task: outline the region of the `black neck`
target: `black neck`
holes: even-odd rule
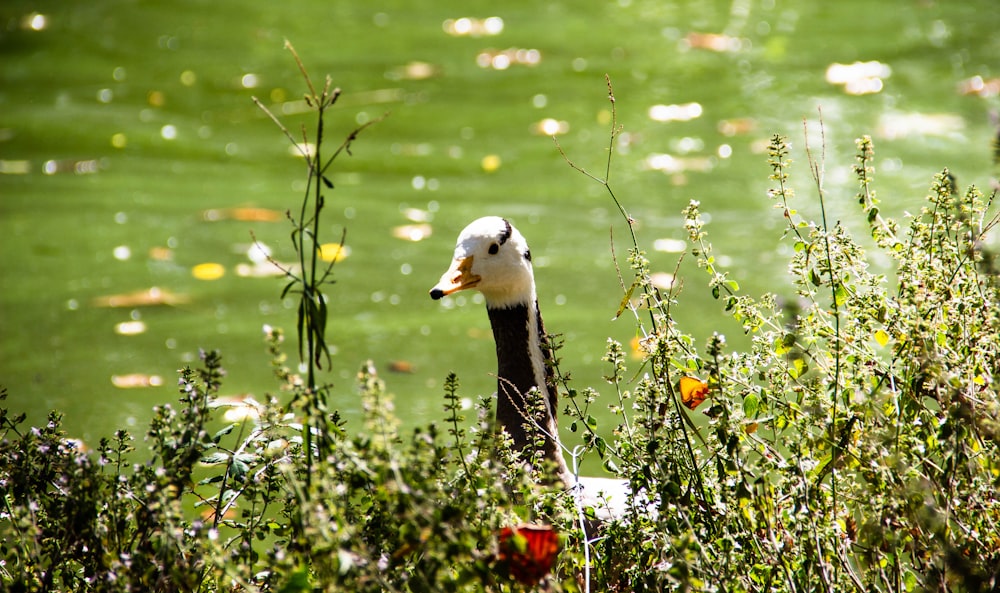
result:
[[[487,308],[495,339],[498,363],[497,420],[499,427],[510,435],[515,450],[522,452],[534,447],[535,440],[545,433],[544,457],[554,461],[560,466],[565,466],[557,444],[557,428],[556,416],[558,403],[551,360],[551,354],[536,302],[530,305],[526,303],[504,308]],[[529,407],[524,396],[535,387],[539,388],[545,403]],[[535,364],[541,364],[540,374],[544,379],[544,384],[538,385]],[[537,337],[533,338],[531,331],[532,323],[537,331]],[[533,359],[532,352],[540,354]]]

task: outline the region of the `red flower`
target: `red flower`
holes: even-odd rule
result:
[[[499,533],[499,551],[497,557],[500,567],[508,570],[511,578],[523,584],[532,585],[537,583],[550,573],[560,548],[559,534],[549,525],[522,524],[515,526],[502,528]]]

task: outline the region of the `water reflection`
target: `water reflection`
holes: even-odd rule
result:
[[[174,398],[172,373],[202,347],[221,347],[233,364],[234,391],[260,390],[271,377],[261,362],[260,323],[294,326],[294,301],[278,299],[284,273],[295,270],[286,213],[302,197],[301,156],[315,154],[314,137],[301,135],[309,110],[294,66],[280,48],[290,38],[318,77],[329,72],[344,91],[329,129],[331,138],[390,109],[392,116],[356,143],[354,157],[339,162],[321,237],[323,257],[348,259],[337,265],[335,340],[345,346],[332,376],[349,381],[358,360],[403,361],[412,366],[391,386],[418,410],[437,410],[434,389],[447,371],[491,367],[487,320],[422,298],[457,229],[481,214],[508,214],[530,235],[542,301],[559,306],[551,331],[574,333],[565,358],[582,384],[600,385],[599,353],[605,337],[623,329],[602,323],[619,304],[608,230],[619,222],[602,189],[570,171],[545,136],[554,135],[589,171],[602,172],[611,117],[603,74],[615,83],[619,123],[612,179],[636,219],[663,288],[685,280],[679,308],[694,332],[716,330],[697,323],[718,313],[702,298],[697,271],[674,268],[684,245],[679,210],[691,199],[703,200],[719,258],[750,291],[783,269],[767,195],[766,149],[771,133],[785,133],[801,146],[803,118],[815,125],[817,104],[826,119],[831,190],[850,197],[854,135],[874,133],[879,144],[877,168],[887,209],[912,207],[922,181],[943,165],[953,165],[963,182],[980,181],[992,171],[991,130],[982,124],[1000,89],[993,42],[999,24],[992,2],[923,3],[701,2],[630,1],[581,5],[560,2],[498,7],[495,14],[470,15],[458,4],[373,10],[362,2],[302,7],[290,22],[279,6],[257,2],[237,15],[202,6],[198,12],[112,1],[111,9],[71,3],[44,14],[29,7],[11,17],[12,36],[3,38],[0,138],[4,291],[0,315],[6,345],[0,369],[19,405],[48,405],[57,394],[81,389],[100,401],[111,376],[163,377],[139,407]],[[251,103],[254,94],[285,120],[298,145],[291,147]],[[484,373],[467,378],[470,395],[493,389],[496,381]],[[457,314],[484,324],[469,334],[453,333]],[[332,245],[343,225],[350,229],[346,246]],[[36,356],[38,336],[57,351]],[[846,198],[841,216],[849,225],[853,213]],[[305,23],[327,22],[321,36]]]

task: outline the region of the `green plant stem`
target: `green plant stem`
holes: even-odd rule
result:
[[[832,415],[830,433],[830,439],[833,449],[830,463],[832,471],[836,472],[836,465],[840,452],[837,445],[838,439],[837,434],[838,406],[840,402],[841,364],[842,344],[840,326],[840,310],[838,292],[841,281],[835,272],[830,239],[830,229],[827,218],[824,182],[824,168],[826,141],[821,112],[819,119],[821,142],[821,154],[819,160],[814,159],[808,144],[808,131],[806,127],[806,149],[812,174],[816,187],[821,217],[822,232],[828,279],[830,286],[831,307],[834,326],[833,346],[834,364],[834,376],[832,390]],[[837,480],[833,479],[831,483],[833,508],[837,509]]]

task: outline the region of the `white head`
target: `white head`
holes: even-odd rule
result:
[[[459,235],[452,264],[435,287],[431,289],[430,296],[435,300],[458,291],[473,288],[483,293],[488,308],[505,308],[520,304],[534,304],[536,298],[530,252],[526,240],[507,220],[499,217],[484,217],[471,222]]]

